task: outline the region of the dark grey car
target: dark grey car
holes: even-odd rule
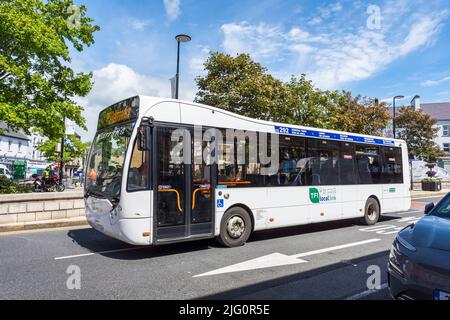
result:
[[[425,210],[426,216],[414,224],[400,231],[393,244],[388,262],[388,282],[392,298],[406,300],[450,300],[450,194],[449,194],[436,205],[428,204]]]

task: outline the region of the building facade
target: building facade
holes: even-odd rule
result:
[[[434,140],[437,145],[448,155],[438,160],[439,167],[443,168],[450,172],[450,102],[434,103],[421,103],[418,95],[411,102],[410,107],[416,110],[421,110],[438,121],[435,126],[438,130],[437,135]],[[384,131],[384,135],[388,137],[393,137],[392,119],[390,120],[388,126]],[[390,107],[390,113],[393,118],[393,109]],[[401,130],[399,127],[397,132]]]
[[[5,122],[0,122],[0,164],[6,165],[16,178],[21,179],[28,178],[33,174],[45,170],[47,163],[42,154],[37,148],[43,141],[43,139],[39,134],[34,133],[30,136],[25,135],[22,131],[17,132],[10,130]]]

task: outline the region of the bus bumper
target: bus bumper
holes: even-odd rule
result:
[[[108,236],[132,245],[148,245],[152,244],[152,236],[148,232],[150,224],[150,218],[136,219],[120,219],[113,221],[111,218],[112,214],[111,211],[103,211],[101,212],[92,210],[88,204],[86,204],[86,215],[89,225],[96,230]]]

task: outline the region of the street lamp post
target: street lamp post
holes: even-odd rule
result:
[[[176,82],[176,86],[175,99],[179,99],[179,79],[180,59],[180,44],[183,43],[191,41],[191,37],[189,35],[181,34],[179,36],[178,34],[175,38],[177,41],[177,65]]]
[[[393,99],[393,131],[394,139],[396,139],[396,100],[400,100],[405,98],[404,96],[400,95],[399,96],[395,96]]]
[[[66,117],[64,117],[64,134],[61,139],[61,144],[60,157],[61,157],[60,161],[59,183],[63,184],[64,167],[63,169],[64,163],[64,159],[63,161],[64,153],[64,148],[66,129]]]

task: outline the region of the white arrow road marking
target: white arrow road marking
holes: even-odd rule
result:
[[[289,265],[304,263],[309,262],[298,258],[305,257],[352,247],[377,242],[382,240],[380,239],[371,239],[363,241],[357,242],[331,247],[290,256],[278,253],[275,253],[229,266],[194,276],[194,278],[230,273],[261,269]]]
[[[275,253],[268,255],[236,264],[199,275],[193,277],[199,277],[210,276],[219,274],[230,273],[267,268],[295,264],[306,263],[307,261],[299,259],[293,257],[278,253]]]

